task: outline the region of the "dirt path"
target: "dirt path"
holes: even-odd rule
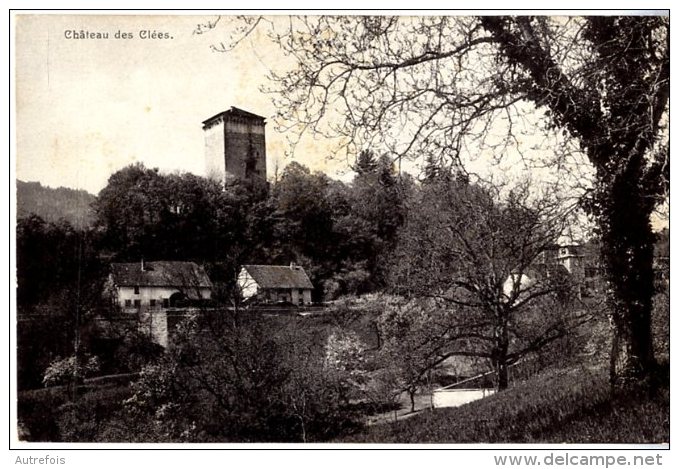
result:
[[[431,394],[417,394],[415,397],[415,412],[410,412],[410,400],[407,393],[402,393],[399,399],[400,408],[394,411],[391,411],[375,415],[368,417],[367,424],[369,426],[395,422],[398,421],[409,418],[420,413],[424,410],[431,409]]]

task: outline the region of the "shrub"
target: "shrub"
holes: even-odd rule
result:
[[[132,395],[125,403],[124,409],[106,430],[107,437],[114,439],[125,436],[124,429],[126,425],[134,429],[126,435],[133,441],[214,441],[249,442],[324,441],[349,428],[355,428],[356,417],[347,402],[339,397],[337,374],[355,375],[354,358],[362,355],[363,346],[355,338],[344,341],[337,336],[330,361],[341,363],[331,371],[326,365],[325,334],[321,334],[323,340],[318,342],[316,327],[301,331],[304,322],[295,317],[286,321],[244,315],[233,321],[218,317],[201,316],[180,323],[172,346],[160,360],[143,368],[132,388]]]
[[[113,388],[96,388],[82,395],[75,401],[67,402],[59,407],[57,420],[60,442],[87,442],[102,441],[100,434],[107,427],[112,416],[121,408],[123,400],[129,396],[130,392],[129,387],[117,387]]]
[[[377,370],[371,373],[368,381],[363,390],[363,394],[368,405],[373,409],[393,409],[401,406],[399,402],[401,393],[402,382],[399,375],[401,372],[393,367],[385,367]]]
[[[666,291],[658,293],[654,296],[652,318],[652,330],[654,346],[654,351],[658,358],[662,359],[669,356],[669,338],[670,334],[669,321],[670,307],[669,298],[669,292],[665,290]]]
[[[98,358],[95,356],[86,356],[79,358],[74,356],[63,359],[58,359],[50,363],[43,376],[43,385],[50,386],[69,383],[75,377],[79,378],[79,383],[84,377],[89,376],[99,371],[100,365]]]
[[[19,423],[24,431],[24,436],[27,441],[52,442],[77,441],[102,441],[99,434],[107,426],[112,415],[122,407],[122,401],[129,396],[130,391],[127,386],[100,386],[92,387],[84,386],[80,388],[81,394],[76,401],[68,401],[68,391],[63,387],[54,387],[36,390],[20,392],[18,396],[17,410]]]
[[[328,338],[325,349],[325,353],[324,368],[334,375],[339,386],[340,396],[345,399],[357,398],[367,381],[367,369],[366,346],[353,332],[335,331]]]
[[[17,415],[19,424],[23,430],[23,438],[27,441],[53,442],[60,441],[59,428],[57,423],[58,415],[58,409],[65,401],[67,397],[64,388],[50,388],[19,392],[17,402]]]

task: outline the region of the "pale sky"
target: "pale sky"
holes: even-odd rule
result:
[[[117,170],[138,161],[166,172],[185,171],[204,176],[204,142],[201,122],[232,105],[269,118],[275,113],[269,97],[259,92],[269,68],[281,66],[285,60],[271,48],[264,50],[266,42],[257,36],[229,54],[210,51],[210,44],[223,38],[224,29],[203,35],[193,35],[196,25],[215,17],[166,16],[18,15],[16,19],[17,178],[26,181],[39,181],[47,186],[81,188],[95,194],[105,186],[110,175]],[[326,161],[327,152],[321,142],[309,139],[295,151],[294,159],[314,170],[323,170],[336,177],[346,170],[346,162]],[[270,119],[266,128],[268,171],[272,177],[276,160],[281,168],[292,160],[285,155],[285,137],[275,130],[275,123]],[[109,32],[109,39],[66,39],[65,31]],[[141,30],[167,32],[173,39],[139,39]],[[134,39],[115,39],[116,31],[134,33]]]

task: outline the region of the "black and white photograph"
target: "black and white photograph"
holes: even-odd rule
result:
[[[13,76],[12,240],[12,390],[11,448],[41,444],[220,447],[272,444],[301,448],[445,447],[535,445],[653,449],[618,465],[660,465],[670,437],[670,117],[670,10],[629,11],[383,12],[136,12],[14,11],[11,15]],[[595,453],[571,453],[565,464],[590,466]],[[495,459],[495,465],[560,465],[546,460],[512,462]]]

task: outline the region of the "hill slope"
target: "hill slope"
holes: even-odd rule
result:
[[[61,219],[65,219],[75,227],[80,228],[89,227],[93,223],[94,215],[91,204],[96,200],[95,196],[83,190],[77,190],[61,187],[56,189],[43,186],[38,182],[25,182],[17,179],[17,218],[25,217],[33,213],[50,222],[55,222]]]
[[[618,394],[611,393],[604,366],[571,368],[544,372],[520,383],[508,390],[460,407],[427,411],[403,421],[370,427],[365,432],[346,438],[343,442],[397,443],[658,443],[669,442],[669,367],[663,370],[663,381],[653,393],[639,390]]]

